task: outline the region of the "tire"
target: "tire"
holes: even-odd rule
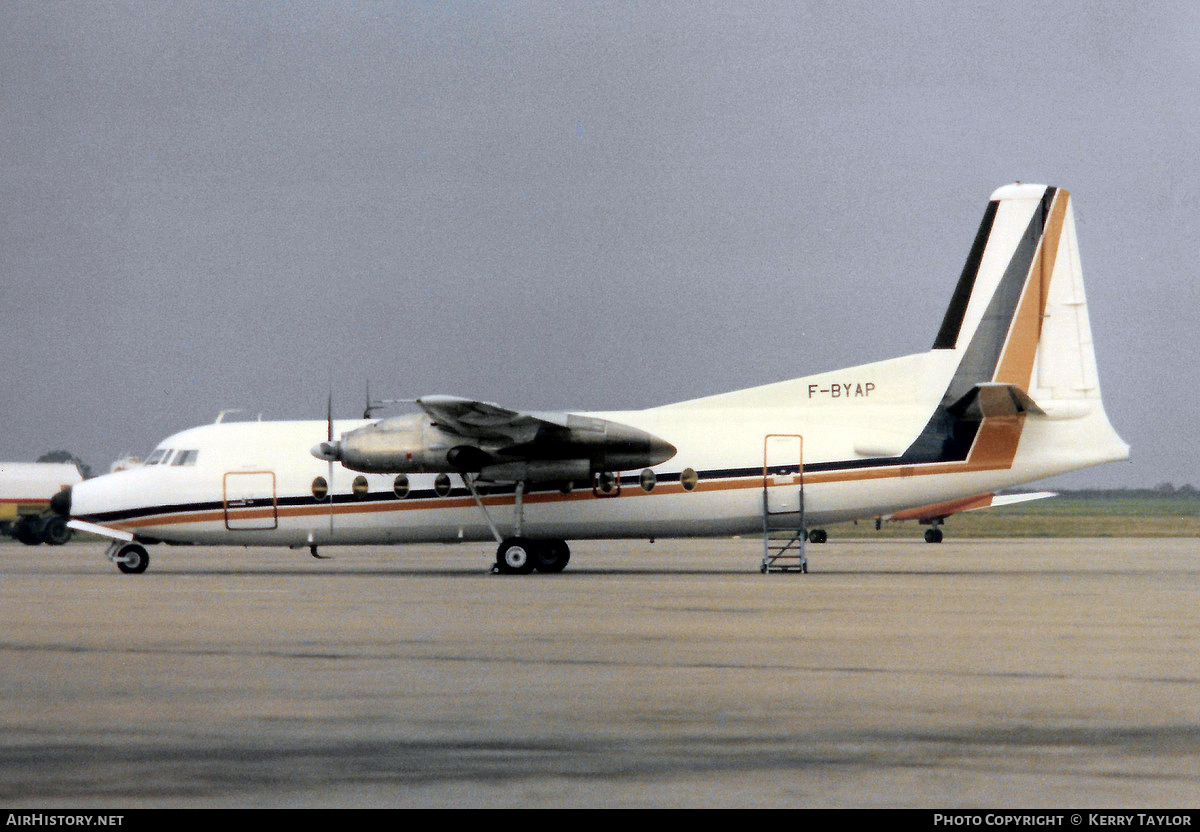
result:
[[[941,543],[943,539],[943,532],[938,528],[934,527],[925,531],[924,538],[926,543]]]
[[[535,557],[535,569],[539,572],[545,574],[561,573],[568,564],[570,556],[570,550],[565,540],[556,539],[541,542],[536,548]]]
[[[42,525],[40,521],[35,519],[23,518],[14,525],[13,532],[13,536],[23,544],[32,546],[41,544],[43,540],[42,535]]]
[[[145,572],[149,564],[149,556],[145,548],[135,543],[124,545],[119,551],[117,556],[124,560],[117,561],[117,567],[123,574],[139,574]]]
[[[532,542],[524,538],[508,538],[502,542],[498,549],[496,562],[498,571],[503,574],[527,574],[533,571],[536,561],[535,553],[537,548]]]
[[[73,535],[73,530],[67,526],[67,520],[63,517],[54,517],[47,520],[42,531],[42,540],[49,545],[54,546],[62,545],[70,541]]]

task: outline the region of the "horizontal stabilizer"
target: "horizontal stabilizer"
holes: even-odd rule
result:
[[[1030,501],[1048,498],[1057,496],[1057,492],[1047,491],[1020,493],[994,496],[992,500],[992,506],[1010,505]]]
[[[916,520],[927,523],[933,520],[940,521],[951,515],[963,512],[1014,504],[1056,496],[1056,492],[1042,491],[1035,492],[999,495],[987,493],[957,500],[923,506],[900,511],[883,518],[892,521]]]
[[[961,419],[968,421],[978,421],[990,417],[1014,416],[1025,413],[1045,415],[1043,410],[1020,388],[1011,384],[987,382],[977,384],[948,408],[951,413]]]

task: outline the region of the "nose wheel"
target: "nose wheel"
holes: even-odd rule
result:
[[[139,574],[145,572],[149,564],[149,555],[144,547],[136,543],[122,543],[118,541],[110,546],[107,554],[108,558],[115,563],[121,572],[127,574]]]

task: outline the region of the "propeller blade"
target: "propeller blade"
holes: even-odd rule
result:
[[[334,476],[334,462],[331,455],[328,459],[328,472],[327,477],[329,508],[329,528],[331,541],[334,529]],[[332,446],[334,433],[332,407],[332,390],[330,390],[327,403],[327,442]]]

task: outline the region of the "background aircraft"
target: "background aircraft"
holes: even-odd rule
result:
[[[72,533],[65,518],[49,511],[51,497],[60,491],[82,481],[83,477],[75,464],[60,462],[0,462],[0,532],[8,534],[28,545],[48,544],[60,545],[70,540]]]

